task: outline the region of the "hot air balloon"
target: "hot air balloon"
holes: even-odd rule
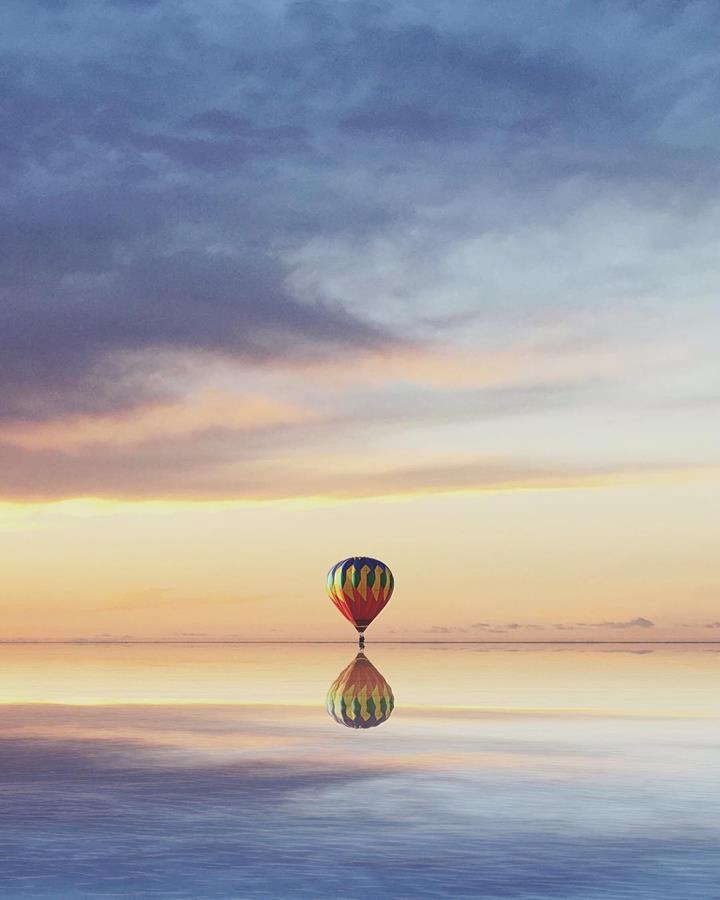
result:
[[[352,662],[346,667],[329,688],[326,700],[326,708],[331,717],[338,723],[354,729],[368,729],[381,724],[388,719],[394,709],[394,698],[392,690],[381,674],[365,656],[361,650]]]
[[[386,605],[392,594],[394,586],[394,578],[388,566],[379,560],[367,557],[351,557],[335,564],[327,573],[327,590],[332,601],[345,618],[355,626],[360,635],[359,645],[362,650],[364,644],[364,631]]]

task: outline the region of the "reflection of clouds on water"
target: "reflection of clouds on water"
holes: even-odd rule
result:
[[[0,754],[0,883],[5,897],[309,897],[452,897],[677,900],[714,897],[720,866],[716,851],[720,830],[715,813],[720,785],[709,776],[716,751],[716,722],[531,715],[432,714],[398,709],[391,729],[371,729],[363,740],[328,723],[322,710],[247,707],[59,708],[34,706],[4,709]]]

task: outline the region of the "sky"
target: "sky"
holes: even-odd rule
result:
[[[368,634],[381,639],[701,640],[720,635],[716,549],[720,507],[718,183],[720,12],[713,2],[489,2],[150,0],[6,0],[0,46],[0,532],[0,639],[344,639],[348,628],[324,595],[324,573],[335,560],[355,554],[384,558],[396,572],[397,596]]]

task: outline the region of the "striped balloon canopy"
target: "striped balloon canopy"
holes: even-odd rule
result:
[[[394,709],[394,698],[392,690],[382,675],[361,651],[343,671],[329,688],[326,701],[327,711],[336,722],[350,728],[359,729],[368,729],[381,724],[388,719]]]
[[[368,557],[351,557],[335,564],[327,573],[327,590],[332,601],[344,617],[353,624],[361,635],[389,601],[394,588],[394,577],[388,566],[379,560]]]

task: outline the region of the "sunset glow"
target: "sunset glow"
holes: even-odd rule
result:
[[[28,5],[12,0],[1,40],[8,54],[4,221],[0,326],[0,602],[3,640],[342,639],[346,634],[324,596],[323,575],[335,560],[360,553],[386,560],[397,577],[397,594],[369,632],[375,640],[706,640],[719,633],[717,545],[720,480],[718,255],[712,17],[705,2],[654,18],[644,6],[576,4],[547,14],[526,5],[441,4],[266,3],[74,2],[42,3],[32,42],[26,39]]]

